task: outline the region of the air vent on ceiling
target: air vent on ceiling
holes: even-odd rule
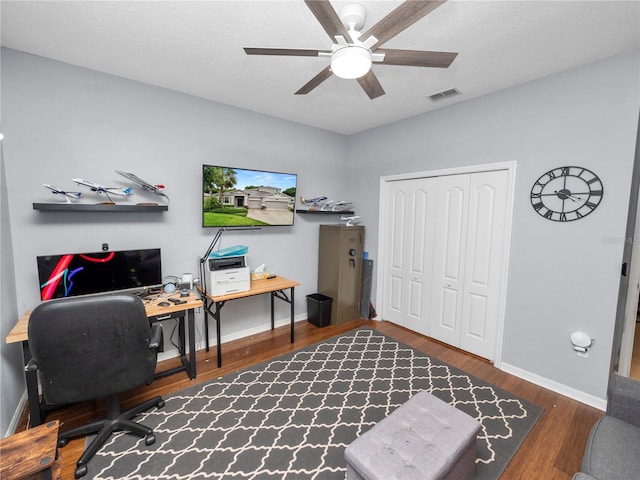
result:
[[[450,88],[452,89],[445,90],[428,96],[428,98],[432,100],[432,101],[436,101],[440,100],[454,96],[459,95],[461,92],[455,88]]]

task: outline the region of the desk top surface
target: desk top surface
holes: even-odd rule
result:
[[[214,302],[219,302],[241,298],[293,288],[300,285],[300,282],[293,281],[281,276],[276,276],[270,279],[255,280],[251,281],[250,291],[237,292],[223,295],[215,296],[208,294],[206,297]]]
[[[55,420],[20,432],[0,440],[0,448],[2,452],[0,464],[0,478],[9,480],[25,478],[52,466],[56,458],[58,432],[59,428],[59,421]]]
[[[188,297],[180,297],[178,291],[171,294],[162,294],[151,296],[143,299],[147,316],[149,317],[178,312],[201,307],[203,301],[191,291]],[[32,310],[27,310],[18,321],[6,337],[6,344],[21,342],[28,340],[28,322]],[[186,303],[178,305],[168,301],[168,297],[186,300]],[[159,303],[164,301],[171,304],[168,306],[160,306]]]

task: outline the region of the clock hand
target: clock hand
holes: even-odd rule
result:
[[[554,194],[564,196],[566,200],[566,198],[570,199],[574,202],[581,201],[582,199],[572,194],[568,194],[561,191],[555,191]]]

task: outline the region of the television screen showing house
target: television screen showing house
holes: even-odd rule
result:
[[[235,168],[221,166],[203,165],[202,184],[203,199],[202,220],[203,227],[283,226],[293,225],[294,218],[297,178],[295,174]]]

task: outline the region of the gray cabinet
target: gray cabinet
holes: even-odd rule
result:
[[[326,225],[320,225],[319,241],[318,292],[332,298],[331,324],[337,325],[352,319],[359,318],[362,280],[362,269],[364,238],[364,226]]]

